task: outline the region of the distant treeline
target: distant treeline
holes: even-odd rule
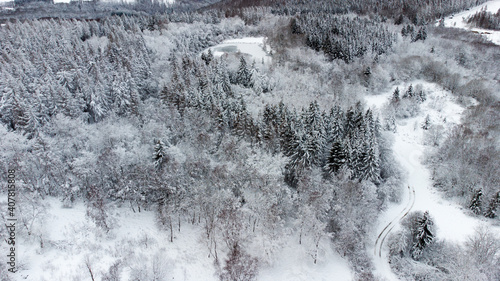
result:
[[[500,30],[500,8],[495,14],[487,11],[483,9],[472,16],[470,16],[467,20],[468,23],[481,28],[495,30]]]
[[[244,10],[250,7],[263,6],[271,7],[274,14],[281,14],[292,15],[308,13],[346,13],[350,12],[360,14],[378,14],[384,17],[393,19],[396,23],[400,22],[405,18],[416,24],[422,24],[466,9],[486,2],[486,0],[434,0],[430,1],[410,0],[389,0],[385,1],[369,0],[336,0],[332,1],[326,0],[311,1],[295,0],[242,0],[232,1],[225,0],[214,5],[213,7],[225,10],[231,13],[240,13]]]

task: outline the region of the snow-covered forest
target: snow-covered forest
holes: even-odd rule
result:
[[[20,1],[0,4],[0,214],[0,281],[27,280],[500,280],[500,47],[495,44],[499,12],[489,12],[483,7],[499,5],[499,1],[464,0],[308,1],[287,0],[189,1],[140,1],[121,3],[101,1],[58,3],[43,1]],[[449,19],[460,12],[460,24],[449,25]]]

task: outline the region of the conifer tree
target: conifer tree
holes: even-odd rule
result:
[[[165,144],[160,140],[156,140],[155,143],[153,157],[154,165],[157,170],[161,170],[163,163],[167,160],[165,150]]]
[[[378,146],[375,140],[372,137],[372,140],[364,145],[364,151],[361,153],[359,165],[359,180],[368,180],[374,183],[378,183],[380,180],[380,163],[378,150]]]
[[[411,250],[411,254],[413,259],[418,259],[421,255],[424,249],[433,241],[434,235],[431,231],[431,227],[433,224],[433,222],[429,215],[427,210],[423,215],[423,217],[419,218],[417,221],[416,231],[414,235],[414,243]]]
[[[500,205],[500,191],[498,191],[491,199],[489,203],[488,207],[484,215],[489,218],[494,218],[498,216],[497,212]]]
[[[214,58],[212,52],[210,48],[207,52],[208,53],[202,53],[201,58],[205,63],[207,65],[209,65],[213,59]]]
[[[427,115],[421,127],[422,129],[427,130],[429,129],[431,124],[430,117],[431,116]]]
[[[330,172],[335,173],[339,170],[340,170],[342,166],[346,164],[347,158],[346,160],[347,156],[346,153],[342,144],[340,141],[334,141],[330,151],[330,153],[327,164],[327,168]]]
[[[331,142],[337,140],[337,141],[341,140],[344,136],[344,125],[345,121],[344,119],[344,115],[340,107],[336,106],[331,109],[330,116],[330,120],[331,124],[329,124],[330,131],[327,133],[329,133],[329,137],[328,141]]]
[[[392,98],[392,102],[395,103],[399,102],[400,98],[400,92],[398,87],[397,87],[394,92]]]
[[[403,96],[403,98],[412,98],[414,96],[413,87],[414,86],[410,85],[407,90]]]
[[[219,96],[222,97],[227,95],[228,96],[232,97],[233,95],[230,85],[230,81],[229,76],[226,65],[222,61],[218,61],[216,65],[212,83],[214,87],[214,94]]]
[[[252,79],[250,70],[248,68],[247,63],[244,57],[240,57],[240,64],[237,71],[235,80],[236,83],[241,85],[245,87],[250,87],[250,86]]]
[[[481,213],[482,203],[482,198],[483,192],[482,194],[482,189],[479,189],[475,191],[473,196],[469,205],[469,209],[471,210],[477,215]]]

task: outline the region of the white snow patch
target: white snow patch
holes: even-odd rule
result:
[[[204,50],[203,53],[207,53],[209,49],[210,49],[215,57],[219,57],[226,54],[233,54],[238,52],[249,55],[250,57],[258,63],[264,61],[264,63],[270,63],[272,59],[270,55],[271,49],[269,45],[267,45],[265,37],[246,37],[244,38],[236,39],[232,39],[226,40],[222,43],[218,45],[210,47]]]
[[[109,206],[109,213],[114,228],[107,234],[97,228],[86,216],[86,205],[80,201],[71,208],[63,208],[59,199],[49,198],[42,202],[47,205],[46,216],[42,224],[43,230],[36,230],[37,237],[18,236],[18,259],[22,262],[14,280],[46,281],[51,280],[88,280],[90,276],[85,261],[89,260],[96,280],[101,280],[105,272],[118,260],[122,261],[120,280],[131,280],[133,268],[141,268],[151,273],[153,258],[158,257],[165,274],[169,280],[213,281],[218,280],[213,258],[209,256],[209,251],[204,241],[203,227],[183,222],[180,233],[176,228],[174,232],[174,243],[170,242],[170,231],[158,229],[154,211],[149,211],[133,212],[127,203],[121,207]],[[283,234],[283,246],[274,254],[271,264],[261,264],[257,280],[267,281],[292,280],[299,281],[322,280],[353,280],[352,271],[347,261],[341,258],[333,249],[329,238],[325,237],[321,241],[317,264],[314,264],[311,254],[312,244],[298,244],[298,235]],[[40,248],[40,232],[43,236],[44,246]],[[257,244],[252,248],[255,252],[261,250]]]
[[[481,5],[472,8],[466,11],[461,12],[448,17],[444,19],[444,27],[452,27],[466,29],[475,32],[479,33],[495,44],[500,46],[500,31],[490,30],[472,27],[464,21],[469,17],[484,9],[489,12],[496,13],[500,8],[500,0],[492,0],[494,1],[489,1]],[[436,24],[439,25],[439,22]]]
[[[321,255],[316,265],[314,264],[310,254],[305,246],[298,243],[298,238],[293,236],[288,236],[286,245],[276,255],[280,258],[270,267],[265,267],[260,270],[257,280],[262,281],[331,281],[329,280],[344,281],[353,280],[352,271],[347,261],[343,259],[332,249],[330,239],[326,238],[320,242],[323,246]]]

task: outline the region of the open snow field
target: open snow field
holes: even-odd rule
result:
[[[206,53],[210,49],[215,57],[219,57],[225,54],[233,54],[238,52],[249,55],[252,59],[248,62],[251,63],[253,59],[257,63],[263,62],[266,63],[271,63],[271,58],[270,54],[271,50],[270,47],[266,43],[265,37],[244,37],[246,38],[224,40],[225,41],[218,45],[210,47],[204,50],[203,53]]]
[[[466,210],[456,204],[446,200],[434,189],[430,171],[423,164],[424,153],[435,148],[425,143],[426,131],[420,127],[428,114],[433,125],[443,125],[441,134],[443,137],[456,125],[460,124],[460,119],[464,108],[457,103],[452,95],[435,84],[422,81],[412,81],[412,85],[421,84],[427,95],[427,100],[421,104],[420,114],[415,117],[397,121],[397,129],[394,135],[394,144],[393,149],[395,157],[406,173],[407,180],[402,202],[398,204],[390,204],[385,212],[380,216],[378,225],[373,235],[375,245],[375,239],[392,221],[396,220],[393,226],[389,227],[396,231],[399,227],[399,220],[402,216],[402,211],[428,211],[434,220],[437,231],[436,235],[437,239],[443,239],[455,243],[463,243],[481,225],[488,222],[468,215]],[[391,272],[386,253],[382,251],[380,256],[376,253],[375,258],[376,274],[390,280],[397,280],[396,276]],[[395,85],[389,92],[376,96],[367,96],[365,101],[367,106],[381,110],[384,105],[388,103],[396,87]],[[410,189],[406,190],[408,185],[415,190],[414,199],[409,196]],[[410,83],[398,85],[400,89],[406,89]],[[377,253],[376,249],[368,248],[370,252]],[[500,229],[496,226],[495,230],[500,236]],[[414,200],[414,204],[409,204],[409,200]]]
[[[455,14],[444,19],[444,27],[453,27],[465,29],[482,34],[484,36],[489,40],[495,44],[500,45],[500,31],[490,30],[472,27],[469,26],[465,21],[468,17],[473,15],[483,9],[490,12],[495,13],[500,9],[500,0],[492,0],[494,1],[489,1],[483,4],[460,13]]]

